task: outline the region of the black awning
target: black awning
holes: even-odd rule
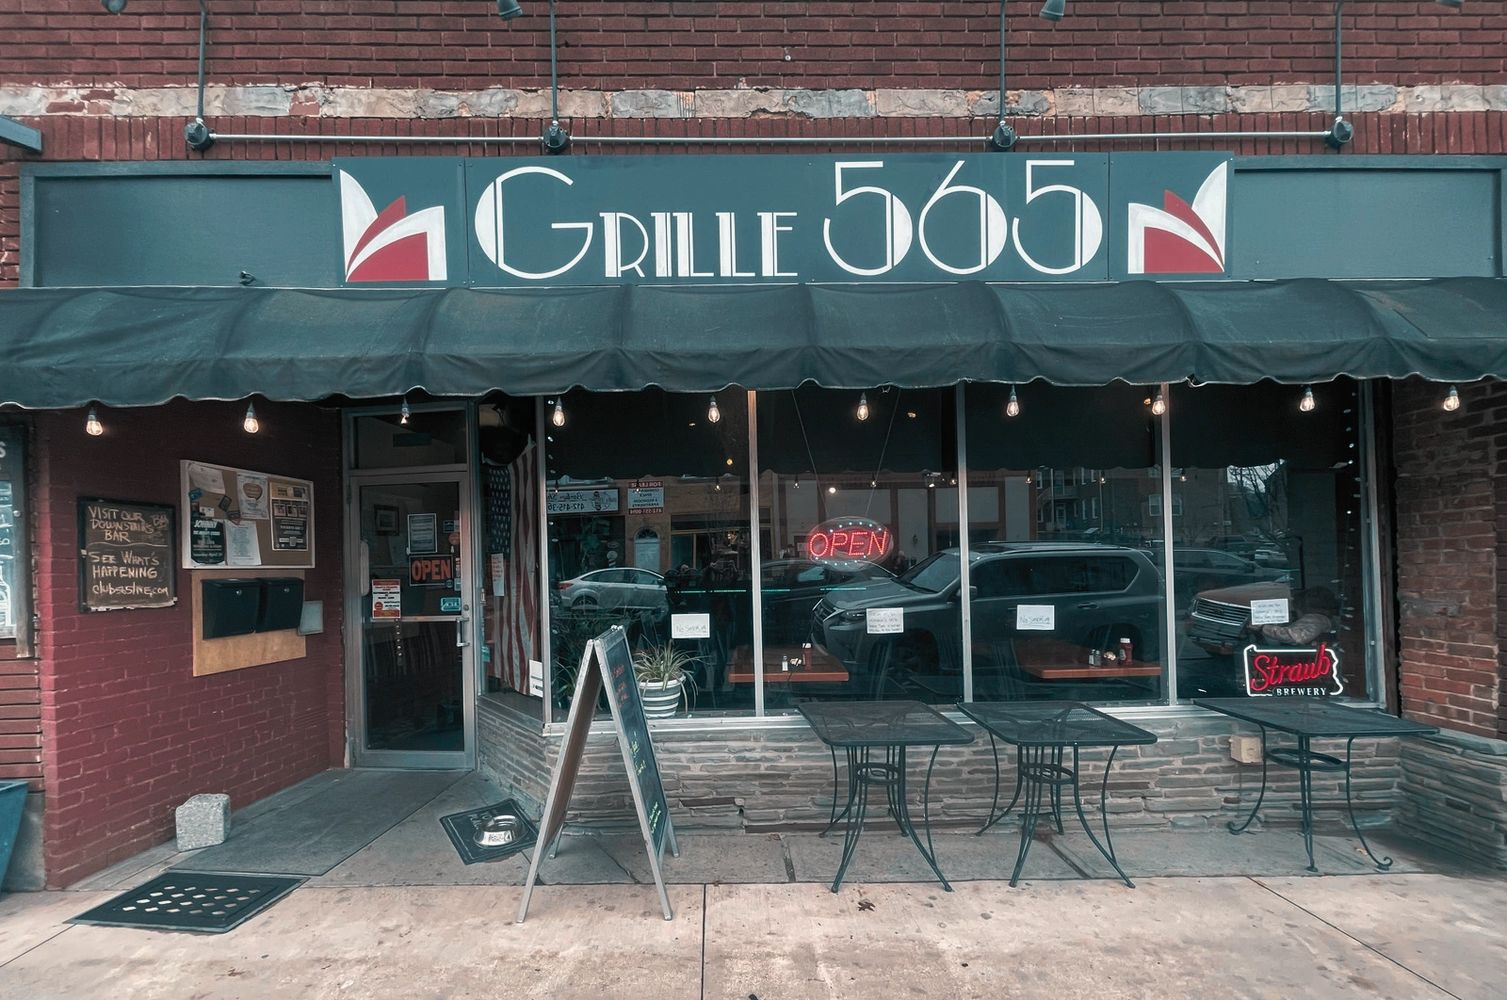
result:
[[[1507,375],[1507,279],[1458,278],[1420,281],[1350,282],[1315,280],[1244,282],[904,286],[642,287],[517,290],[458,289],[70,288],[0,291],[0,401],[32,408],[152,405],[174,398],[235,399],[255,394],[281,400],[389,396],[420,388],[436,395],[473,396],[497,389],[517,394],[547,394],[567,389],[632,390],[654,385],[677,391],[710,391],[725,387],[786,388],[809,382],[833,388],[942,386],[964,381],[1027,382],[1038,378],[1062,385],[1196,381],[1226,383],[1321,381],[1339,375],[1463,381]]]

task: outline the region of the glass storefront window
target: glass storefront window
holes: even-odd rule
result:
[[[0,648],[0,657],[9,658],[13,655],[31,654],[29,554],[25,544],[25,486],[24,459],[25,429],[19,425],[0,425]]]
[[[1358,386],[1349,379],[1312,387],[1316,405],[1310,413],[1299,410],[1300,388],[1279,385],[1178,387],[1172,393],[1173,534],[1180,698],[1243,695],[1249,673],[1253,687],[1275,693],[1297,693],[1318,688],[1350,698],[1371,698],[1364,626],[1363,496],[1361,491]]]
[[[435,410],[412,408],[405,422],[400,412],[357,416],[353,422],[353,467],[360,470],[430,466],[464,465],[467,461],[467,415],[464,409],[454,408]]]
[[[963,696],[961,600],[954,399],[952,390],[873,389],[863,392],[806,387],[757,394],[764,692],[766,712],[784,712],[797,700],[911,698],[944,705]]]
[[[710,397],[650,390],[633,393],[572,393],[562,398],[563,425],[547,427],[545,456],[549,621],[553,718],[565,718],[586,642],[613,624],[625,626],[635,653],[651,654],[671,647],[689,657],[688,677],[677,714],[741,712],[753,709],[752,559],[748,470],[747,393],[733,389],[717,393],[714,421]]]
[[[1138,387],[1064,388],[1032,383],[1014,388],[1018,414],[1010,417],[1011,386],[971,385],[966,388],[968,507],[974,695],[976,700],[1050,699],[1100,702],[1152,702],[1164,699],[1165,620],[1161,482],[1157,457],[1160,422],[1150,411],[1150,392]]]

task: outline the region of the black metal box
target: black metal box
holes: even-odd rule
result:
[[[211,579],[202,581],[203,638],[207,639],[248,634],[256,631],[262,600],[261,581],[253,579]]]
[[[301,619],[304,594],[304,580],[297,578],[271,578],[262,580],[262,597],[256,627],[257,633],[298,628]]]

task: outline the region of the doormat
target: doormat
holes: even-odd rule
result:
[[[210,933],[225,933],[270,906],[307,880],[302,876],[292,876],[213,873],[173,870],[72,918],[71,923]]]
[[[515,800],[509,799],[483,808],[442,816],[440,821],[465,865],[498,860],[510,856],[534,845],[538,830]]]

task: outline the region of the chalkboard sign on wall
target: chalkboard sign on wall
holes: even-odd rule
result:
[[[168,607],[176,604],[174,507],[164,505],[82,497],[78,502],[80,553],[80,583],[79,602],[82,610],[97,611]]]

